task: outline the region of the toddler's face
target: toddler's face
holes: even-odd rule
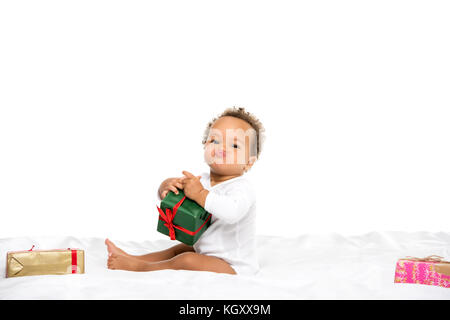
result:
[[[204,146],[204,157],[212,172],[221,175],[241,175],[250,168],[256,160],[256,150],[251,150],[257,146],[255,142],[256,136],[256,131],[252,128],[250,124],[243,120],[232,116],[224,116],[215,121],[210,129],[208,137]]]

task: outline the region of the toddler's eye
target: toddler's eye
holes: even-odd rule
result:
[[[233,148],[238,148],[240,147],[236,144],[233,144]]]
[[[212,144],[213,143],[218,144],[218,141],[214,139],[211,139]]]

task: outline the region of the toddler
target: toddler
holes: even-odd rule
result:
[[[243,175],[250,169],[259,157],[264,136],[264,128],[258,119],[243,108],[232,107],[226,110],[208,123],[202,142],[204,146],[204,158],[211,169],[198,177],[187,171],[183,171],[183,177],[170,178],[163,181],[158,190],[158,200],[163,199],[170,190],[178,195],[178,189],[182,189],[187,197],[195,201],[212,215],[210,226],[193,246],[180,243],[168,249],[143,255],[130,255],[113,244],[109,239],[104,240],[108,251],[108,268],[136,271],[149,271],[166,269],[206,271],[231,274],[255,274],[258,270],[255,244],[255,230],[256,200],[252,185]]]

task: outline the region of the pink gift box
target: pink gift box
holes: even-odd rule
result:
[[[425,258],[421,258],[409,257],[397,260],[394,283],[406,283],[421,284],[439,286],[447,288],[450,288],[450,262],[442,260],[442,257],[433,255]]]

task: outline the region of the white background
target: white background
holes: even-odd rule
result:
[[[208,121],[230,106],[242,106],[260,118],[266,128],[267,139],[260,159],[248,174],[256,189],[258,200],[258,234],[292,236],[307,233],[325,233],[360,234],[377,230],[430,231],[449,231],[450,215],[450,40],[450,7],[447,1],[142,1],[20,1],[0,2],[0,237],[43,235],[89,236],[128,240],[161,239],[166,237],[157,232],[156,190],[164,178],[181,175],[182,169],[198,174],[209,169],[203,159],[202,135]]]

